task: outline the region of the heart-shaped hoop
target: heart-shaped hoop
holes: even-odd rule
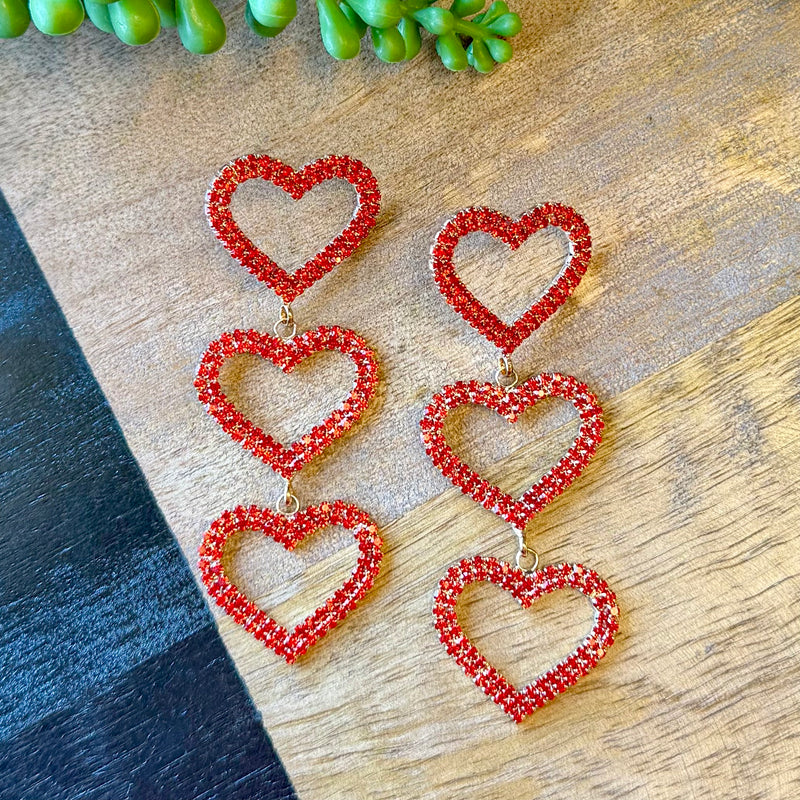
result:
[[[507,355],[511,355],[518,346],[550,317],[570,296],[586,272],[591,255],[591,239],[589,229],[582,217],[572,208],[558,204],[545,204],[524,215],[517,221],[487,207],[472,207],[460,211],[448,221],[437,236],[433,246],[431,264],[439,289],[449,304],[471,325]],[[567,234],[569,241],[569,252],[562,270],[538,300],[519,318],[511,325],[507,325],[474,296],[457,274],[453,262],[454,251],[460,239],[469,233],[481,231],[503,241],[513,250],[519,248],[531,235],[549,226],[560,228]]]
[[[214,521],[205,535],[199,553],[199,566],[203,582],[209,593],[234,621],[291,664],[348,615],[372,586],[379,571],[382,558],[382,541],[376,525],[366,513],[357,507],[337,500],[310,507],[289,516],[253,506],[246,508],[240,506],[224,513]],[[348,580],[318,608],[290,632],[247,598],[226,575],[222,561],[225,544],[234,534],[247,530],[258,531],[280,543],[290,552],[301,541],[315,532],[335,524],[353,532],[359,548],[357,565]]]
[[[375,354],[356,333],[341,328],[324,326],[301,333],[289,340],[252,330],[236,330],[225,333],[211,343],[201,359],[195,383],[200,401],[230,436],[288,480],[307,463],[345,433],[360,417],[375,393],[378,369]],[[222,391],[219,380],[221,368],[228,359],[239,354],[255,354],[269,360],[288,374],[309,355],[324,350],[338,351],[349,357],[356,364],[356,376],[353,387],[346,400],[321,423],[292,444],[285,447],[244,417]]]
[[[550,565],[532,574],[527,574],[507,563],[491,558],[477,556],[462,561],[450,568],[440,582],[433,609],[435,626],[446,649],[476,685],[519,724],[535,710],[566,690],[595,667],[613,643],[618,627],[619,612],[614,593],[597,573],[578,564],[564,564]],[[578,647],[551,669],[520,689],[516,688],[493,667],[468,639],[457,619],[456,606],[459,597],[466,586],[479,581],[489,582],[511,593],[524,609],[529,608],[537,598],[562,588],[571,588],[580,592],[590,600],[594,610],[594,622],[591,630]]]
[[[580,475],[595,453],[599,443],[603,426],[602,411],[596,398],[585,385],[573,377],[555,373],[533,376],[515,388],[509,390],[492,384],[475,381],[461,382],[443,387],[426,408],[420,424],[424,446],[435,466],[467,495],[522,531],[532,517],[559,495]],[[443,426],[448,413],[459,406],[475,404],[494,410],[510,422],[515,422],[523,412],[545,397],[561,398],[570,402],[580,415],[580,426],[577,436],[565,455],[543,476],[516,500],[482,478],[459,458],[445,440]]]
[[[380,206],[380,194],[377,182],[371,171],[361,162],[348,156],[331,155],[314,161],[297,170],[268,155],[248,155],[235,160],[223,167],[213,181],[206,198],[206,213],[215,234],[232,256],[269,287],[286,303],[290,303],[337,264],[351,255],[361,243],[375,224]],[[357,204],[351,221],[325,248],[291,273],[280,267],[245,235],[234,219],[231,210],[231,200],[238,185],[255,178],[266,179],[298,201],[313,187],[329,179],[342,179],[354,186],[357,194]]]

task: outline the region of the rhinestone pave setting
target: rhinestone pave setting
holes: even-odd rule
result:
[[[443,387],[431,400],[420,423],[423,444],[434,465],[457,486],[477,502],[522,531],[532,517],[564,491],[583,471],[597,450],[603,426],[602,411],[596,398],[583,383],[572,377],[555,373],[533,376],[511,390],[479,381],[459,382]],[[447,415],[458,406],[477,404],[493,410],[512,423],[516,422],[522,413],[545,397],[562,398],[574,406],[580,416],[580,426],[577,436],[565,455],[529,489],[516,499],[485,480],[458,457],[446,441],[443,428]]]
[[[589,229],[581,215],[568,206],[549,203],[536,208],[516,221],[501,213],[485,207],[472,207],[461,211],[448,221],[436,237],[432,250],[431,264],[438,287],[448,303],[471,325],[507,355],[511,355],[517,347],[552,315],[574,291],[587,269],[591,254],[591,239]],[[519,318],[511,325],[507,325],[474,296],[458,275],[453,264],[453,255],[459,240],[467,234],[480,231],[499,239],[515,250],[536,232],[550,226],[559,228],[567,234],[570,252],[560,273],[538,300]]]
[[[257,456],[287,480],[282,507],[279,499],[277,513],[267,509],[239,506],[222,514],[209,528],[201,545],[199,563],[202,579],[212,597],[239,624],[291,664],[340,621],[354,608],[372,585],[380,567],[382,542],[375,524],[363,510],[338,500],[299,510],[299,501],[291,492],[289,481],[301,468],[343,434],[358,420],[376,391],[378,369],[375,354],[356,333],[333,326],[323,326],[297,335],[290,303],[357,248],[375,224],[380,205],[380,193],[374,176],[364,164],[352,157],[331,155],[317,160],[297,170],[268,155],[247,155],[226,165],[219,171],[206,196],[206,211],[211,228],[230,254],[285,302],[274,330],[277,335],[279,324],[290,331],[287,339],[250,329],[226,332],[210,344],[201,360],[195,382],[200,401],[234,441]],[[247,598],[227,577],[222,559],[224,546],[229,538],[242,530],[258,530],[290,550],[315,531],[338,524],[353,532],[361,554],[353,574],[329,599],[292,631],[288,631]],[[335,350],[349,357],[357,367],[354,385],[347,398],[326,419],[296,441],[284,446],[243,416],[221,390],[220,371],[227,360],[239,354],[255,354],[269,360],[288,374],[309,355],[324,350]],[[241,183],[258,178],[269,181],[298,201],[314,186],[331,179],[344,179],[356,189],[357,203],[350,223],[323,249],[291,274],[279,266],[247,237],[233,218],[230,202]]]
[[[435,626],[447,651],[484,692],[518,723],[590,671],[613,643],[618,627],[619,612],[613,592],[598,574],[578,564],[555,564],[536,570],[538,555],[526,546],[524,531],[531,518],[557,497],[581,474],[597,450],[603,428],[602,409],[588,387],[573,377],[559,374],[539,374],[520,383],[509,357],[523,341],[541,326],[570,296],[586,272],[591,254],[591,237],[584,219],[570,207],[548,203],[515,220],[491,209],[476,206],[457,213],[438,234],[431,251],[431,264],[437,284],[446,301],[475,329],[504,353],[496,376],[498,385],[472,381],[445,386],[432,398],[420,423],[424,446],[436,467],[466,494],[513,526],[518,543],[517,566],[483,556],[467,558],[450,568],[440,582],[433,609]],[[466,636],[457,619],[456,604],[466,585],[486,580],[510,592],[523,608],[529,608],[538,597],[567,587],[585,594],[596,612],[591,632],[571,654],[523,688],[518,690],[483,657]],[[460,459],[446,442],[443,425],[451,409],[474,403],[492,409],[513,424],[522,413],[544,397],[557,397],[572,403],[580,418],[579,432],[564,457],[517,499],[489,483]],[[568,253],[560,273],[524,314],[509,326],[470,293],[454,268],[453,255],[460,239],[471,232],[485,232],[517,250],[534,233],[550,226],[562,229],[568,240]],[[520,569],[521,557],[535,556],[531,569]]]
[[[220,170],[206,195],[206,211],[209,222],[217,237],[233,257],[270,288],[286,303],[290,303],[339,263],[353,253],[374,226],[380,207],[380,194],[377,181],[370,170],[361,162],[348,156],[332,155],[318,159],[297,170],[270,156],[253,154],[234,160]],[[341,179],[350,183],[357,192],[357,204],[351,221],[325,248],[291,273],[280,267],[245,235],[233,217],[230,204],[235,191],[242,183],[255,178],[267,180],[290,195],[295,200],[299,200],[314,186],[331,179]]]
[[[205,534],[199,553],[199,565],[203,582],[216,603],[237,623],[290,664],[294,662],[349,614],[372,586],[379,571],[382,555],[382,541],[376,525],[364,511],[353,505],[338,500],[308,507],[288,517],[253,505],[247,508],[240,506],[225,512],[213,522]],[[263,533],[291,551],[303,540],[321,529],[338,525],[352,532],[360,550],[353,574],[319,607],[291,631],[281,625],[249,599],[228,577],[222,563],[224,548],[229,539],[239,532],[250,530]]]
[[[433,608],[436,629],[445,648],[477,686],[518,723],[571,686],[595,667],[613,643],[618,627],[619,611],[614,593],[597,573],[579,564],[552,564],[530,574],[494,558],[477,556],[462,561],[451,567],[440,581]],[[514,686],[487,661],[469,640],[458,621],[456,607],[458,599],[467,585],[482,581],[489,582],[511,593],[523,609],[530,608],[536,599],[560,589],[568,588],[576,590],[588,598],[594,610],[594,620],[591,630],[576,649],[550,669],[519,690]]]

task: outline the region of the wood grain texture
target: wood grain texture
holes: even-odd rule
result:
[[[515,542],[507,526],[452,488],[385,528],[389,560],[372,598],[297,670],[264,658],[261,647],[226,619],[219,623],[302,797],[530,797],[548,797],[612,797],[783,798],[800,791],[798,684],[800,679],[799,560],[797,493],[800,487],[797,402],[800,379],[796,324],[800,303],[797,299],[607,402],[608,435],[584,477],[529,525],[528,539],[549,561],[579,560],[603,573],[617,592],[622,612],[622,633],[606,659],[577,687],[516,727],[464,677],[435,638],[430,610],[432,590],[446,565],[472,552],[511,557]],[[464,622],[479,644],[514,676],[527,680],[562,654],[589,627],[585,608],[550,604],[544,611],[545,634],[536,620],[521,634],[510,630],[525,614],[494,596],[474,599]],[[526,445],[486,473],[517,491],[531,482],[531,462],[556,460],[564,448],[558,433]]]
[[[168,35],[144,49],[126,49],[90,29],[56,42],[27,37],[3,44],[2,162],[5,191],[174,529],[191,551],[199,536],[198,517],[208,519],[231,501],[261,502],[276,495],[281,481],[228,443],[195,403],[191,377],[205,345],[225,328],[272,325],[278,306],[276,299],[214,242],[202,214],[203,194],[215,170],[236,154],[261,149],[297,165],[332,150],[357,155],[375,171],[385,198],[379,224],[366,246],[295,304],[301,326],[339,323],[360,331],[380,354],[385,379],[371,419],[299,480],[298,491],[309,501],[334,493],[359,500],[385,523],[441,491],[444,481],[405,479],[429,469],[414,432],[430,390],[451,379],[490,374],[495,352],[440,300],[427,265],[431,240],[446,217],[467,204],[485,203],[516,215],[546,198],[567,203],[584,213],[594,235],[595,255],[587,278],[567,306],[518,352],[521,369],[558,369],[582,377],[603,396],[614,394],[794,296],[799,272],[795,257],[800,226],[797,126],[800,90],[796,44],[800,24],[794,4],[692,3],[617,5],[552,3],[529,9],[516,60],[488,77],[448,74],[430,57],[396,69],[375,64],[367,55],[353,63],[334,64],[313,40],[312,9],[304,9],[290,34],[265,44],[240,31],[221,55],[202,60],[181,52]],[[312,194],[296,207],[257,205],[248,219],[264,239],[299,223],[308,232],[304,247],[323,241],[341,215]],[[511,306],[524,294],[513,269],[496,282]],[[279,236],[275,247],[294,253],[299,242]],[[284,395],[276,410],[293,407]]]
[[[393,69],[363,58],[341,65],[320,54],[309,6],[284,36],[266,43],[234,30],[225,52],[204,60],[182,53],[169,36],[143,49],[125,49],[90,29],[56,42],[29,35],[0,48],[2,185],[182,548],[192,564],[205,525],[231,504],[273,502],[282,481],[227,438],[198,405],[191,380],[204,346],[226,328],[271,326],[279,304],[214,242],[201,213],[204,190],[219,165],[244,152],[264,151],[296,165],[328,152],[347,152],[371,166],[385,195],[382,215],[367,245],[294,305],[303,327],[335,322],[359,330],[380,354],[383,381],[376,402],[355,430],[297,478],[296,489],[305,503],[339,496],[363,506],[386,528],[387,567],[373,595],[300,666],[289,670],[223,618],[220,629],[302,798],[591,796],[784,798],[798,791],[796,570],[797,378],[796,374],[800,160],[800,16],[794,3],[723,2],[562,3],[529,4],[515,60],[488,77],[446,74],[430,56]],[[574,205],[592,227],[596,255],[574,298],[518,352],[519,371],[558,370],[586,379],[608,408],[609,434],[583,478],[530,527],[537,546],[548,558],[581,559],[619,589],[624,633],[612,653],[582,685],[518,729],[467,681],[436,642],[430,619],[431,594],[446,565],[467,552],[512,553],[507,529],[436,475],[419,444],[417,422],[432,390],[454,379],[489,376],[495,352],[440,300],[427,267],[429,245],[444,219],[463,206],[482,203],[516,215],[545,199]],[[559,409],[516,427],[498,425],[490,415],[462,421],[455,434],[472,462],[519,489],[545,468],[569,434]],[[291,617],[347,568],[346,539],[333,532],[303,563],[278,562],[277,550],[245,541],[236,558],[242,581]],[[266,190],[250,192],[237,209],[253,234],[291,262],[314,249],[339,222],[348,191],[328,186],[294,206]],[[508,315],[541,286],[559,253],[553,242],[532,243],[515,258],[480,241],[460,253],[467,281]],[[320,365],[322,392],[283,383],[272,393],[274,371],[258,368],[233,375],[242,403],[289,435],[318,417],[346,376],[335,359]],[[470,597],[470,624],[483,646],[523,676],[542,666],[522,632],[539,632],[502,603],[492,625],[493,597]],[[583,608],[552,603],[544,612],[540,658],[564,645],[559,624],[581,627]],[[289,589],[270,575],[294,576]]]

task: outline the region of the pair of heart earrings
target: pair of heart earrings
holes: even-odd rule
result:
[[[226,165],[217,175],[206,197],[206,210],[212,229],[231,255],[276,293],[284,305],[271,333],[240,329],[224,333],[208,347],[202,358],[195,383],[200,401],[230,436],[287,480],[274,509],[240,506],[223,513],[207,530],[200,548],[199,568],[208,593],[238,624],[291,664],[349,614],[372,586],[382,561],[382,541],[376,525],[364,510],[338,499],[303,508],[291,489],[291,477],[360,419],[377,387],[377,359],[359,334],[330,325],[298,333],[291,303],[360,245],[375,223],[380,205],[378,184],[368,167],[349,156],[327,156],[296,170],[267,155],[247,155]],[[596,665],[614,641],[619,615],[614,594],[597,573],[576,563],[539,566],[539,556],[526,545],[524,530],[529,521],[579,476],[597,450],[603,425],[601,409],[590,389],[569,375],[543,374],[520,381],[510,358],[516,348],[558,308],[576,288],[589,263],[591,243],[588,227],[578,213],[565,206],[547,203],[515,221],[487,208],[470,208],[459,212],[439,231],[431,252],[435,280],[448,303],[501,351],[495,384],[472,381],[447,385],[434,395],[420,422],[423,444],[434,465],[466,494],[510,524],[518,545],[514,564],[482,556],[466,558],[450,568],[439,583],[433,606],[434,625],[447,651],[481,690],[518,722],[568,688]],[[565,587],[578,591],[589,600],[595,613],[592,629],[575,651],[519,690],[490,665],[464,634],[456,614],[458,598],[468,584],[488,581],[508,591],[526,609],[539,597]],[[348,580],[321,606],[289,632],[253,602],[230,580],[223,565],[223,551],[230,537],[247,530],[261,532],[290,550],[309,535],[333,525],[352,532],[359,549],[358,563]],[[446,416],[459,405],[476,404],[492,409],[511,423],[545,396],[560,398],[573,404],[580,418],[579,432],[565,456],[517,500],[484,480],[455,455],[443,435]],[[340,351],[354,362],[357,376],[348,398],[323,422],[289,446],[279,443],[243,416],[221,390],[220,371],[227,360],[239,354],[257,354],[289,373],[309,355],[324,350]],[[257,177],[268,181],[298,200],[313,187],[329,179],[344,179],[356,189],[357,205],[350,224],[320,252],[291,274],[280,267],[245,235],[232,217],[231,202],[238,185]],[[506,325],[471,294],[454,270],[453,255],[460,238],[480,230],[516,249],[534,233],[549,226],[561,229],[568,236],[569,250],[563,269],[541,298],[512,325]]]

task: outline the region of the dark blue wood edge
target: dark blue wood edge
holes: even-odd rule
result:
[[[0,193],[0,676],[0,799],[54,800],[62,798],[203,798],[271,800],[294,797],[293,789],[219,636],[188,567],[57,304],[7,204]]]

